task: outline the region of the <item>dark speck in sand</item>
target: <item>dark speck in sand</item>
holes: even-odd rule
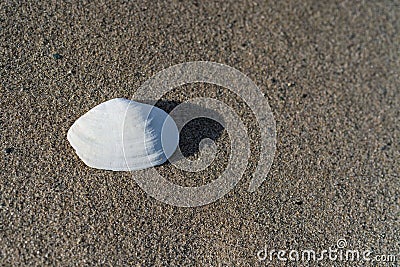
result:
[[[303,201],[299,200],[301,201],[296,201],[295,204],[300,205],[304,204],[303,203]]]
[[[5,153],[8,154],[12,153],[14,150],[14,149],[10,147],[5,149]]]
[[[53,58],[57,60],[61,59],[62,57],[63,56],[57,53],[55,53],[54,55],[53,53]]]

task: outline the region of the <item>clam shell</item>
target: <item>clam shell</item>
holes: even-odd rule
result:
[[[179,134],[177,126],[171,117],[164,111],[156,107],[149,105],[122,98],[117,98],[105,102],[98,105],[79,118],[70,128],[67,135],[68,140],[81,160],[87,165],[94,168],[117,171],[125,171],[138,170],[162,164],[173,154],[179,143]]]

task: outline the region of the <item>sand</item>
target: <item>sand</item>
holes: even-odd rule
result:
[[[168,3],[153,1],[101,1],[90,3],[32,1],[23,4],[3,0],[0,4],[0,88],[1,92],[0,119],[0,171],[0,266],[86,265],[189,266],[292,266],[307,265],[306,260],[283,262],[277,258],[260,260],[259,250],[325,250],[345,238],[347,248],[360,251],[371,250],[373,256],[399,253],[400,228],[399,127],[399,82],[400,6],[393,1],[172,1]],[[274,114],[277,127],[277,146],[274,162],[266,180],[256,192],[250,194],[247,189],[259,157],[257,124],[250,110],[237,96],[219,87],[203,84],[182,86],[166,96],[164,100],[178,103],[195,96],[207,96],[223,101],[237,111],[248,128],[252,153],[245,174],[235,189],[213,204],[195,208],[179,208],[165,204],[149,196],[138,186],[130,173],[118,173],[87,168],[76,155],[66,139],[67,130],[77,118],[97,104],[115,97],[131,97],[137,88],[154,74],[172,65],[195,60],[220,62],[238,69],[251,78],[262,90]],[[183,172],[167,164],[156,169],[172,181],[191,186],[207,183],[223,171],[229,156],[229,136],[208,121],[193,124],[187,134],[214,135],[221,150],[211,167],[197,175]],[[331,261],[326,259],[322,262],[311,261],[310,265],[363,266],[362,262]],[[186,149],[196,151],[196,143]]]

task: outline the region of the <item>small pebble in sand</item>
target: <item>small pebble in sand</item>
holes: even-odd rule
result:
[[[288,85],[286,86],[291,87],[295,85],[295,84],[290,82],[286,84]]]
[[[62,57],[63,56],[57,53],[55,53],[54,55],[53,53],[53,58],[57,60],[61,59]]]
[[[5,153],[8,154],[12,153],[14,149],[10,147],[5,149]]]

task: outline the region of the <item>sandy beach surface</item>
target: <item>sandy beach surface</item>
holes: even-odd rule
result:
[[[0,1],[0,266],[7,266],[284,266],[398,266],[400,259],[400,179],[399,175],[400,61],[400,5],[394,1],[169,1]],[[274,161],[266,179],[257,192],[246,191],[259,158],[259,131],[254,115],[242,99],[225,88],[207,84],[192,84],[177,88],[162,99],[167,103],[178,103],[196,97],[210,97],[224,102],[235,110],[247,128],[251,147],[251,155],[243,177],[235,188],[216,202],[196,208],[179,208],[161,202],[146,194],[133,179],[134,173],[97,170],[87,167],[78,157],[66,139],[67,131],[74,121],[97,104],[116,97],[131,98],[137,88],[156,73],[170,66],[189,61],[209,61],[222,63],[240,70],[256,83],[267,99],[276,120],[277,143]],[[205,136],[214,136],[220,149],[212,165],[200,173],[187,173],[167,164],[156,168],[164,177],[181,185],[196,186],[210,182],[223,172],[230,157],[229,134],[210,121],[196,121],[186,133],[186,150],[191,157],[196,157],[197,144],[191,142]],[[369,258],[377,260],[386,254],[386,262],[366,262],[324,258],[321,262],[316,260],[288,259],[288,251],[312,250],[318,253],[329,249],[371,251]],[[283,249],[287,253],[279,258],[276,252],[270,260],[269,253]]]

